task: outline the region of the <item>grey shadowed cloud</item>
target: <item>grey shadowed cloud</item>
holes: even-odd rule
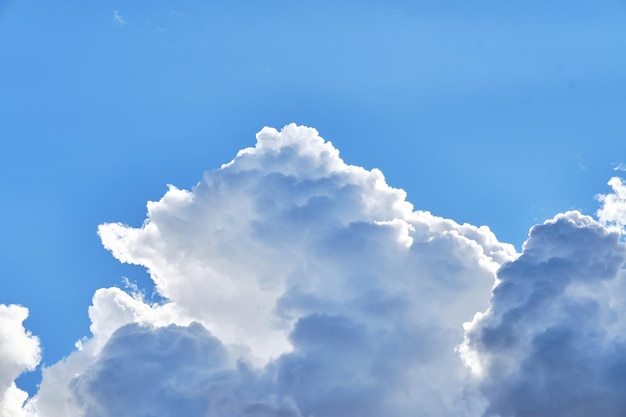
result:
[[[592,219],[577,212],[568,212],[533,228],[519,258],[503,266],[498,273],[499,284],[494,288],[489,310],[474,321],[468,331],[463,351],[481,381],[482,392],[489,402],[485,415],[507,417],[537,416],[568,417],[599,415],[610,417],[623,416],[626,411],[623,389],[626,383],[626,349],[624,334],[626,323],[623,318],[626,305],[622,298],[626,276],[622,268],[626,255],[623,244],[619,240],[619,234],[608,230]]]

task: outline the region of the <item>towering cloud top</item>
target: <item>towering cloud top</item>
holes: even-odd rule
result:
[[[104,246],[120,261],[146,266],[164,303],[149,304],[138,294],[111,288],[97,290],[90,311],[93,335],[65,360],[46,369],[39,393],[26,404],[25,412],[38,416],[222,416],[364,417],[397,416],[572,416],[582,406],[586,415],[618,416],[625,410],[614,386],[621,387],[622,303],[616,295],[623,287],[624,248],[617,233],[578,212],[568,212],[533,228],[520,256],[510,245],[499,242],[488,228],[462,224],[413,209],[404,192],[387,185],[381,172],[345,164],[334,147],[311,128],[288,125],[281,131],[265,127],[257,136],[257,146],[240,151],[234,160],[209,173],[191,191],[171,187],[159,201],[148,203],[147,218],[139,228],[118,223],[101,225],[98,230]],[[575,393],[568,391],[566,382],[574,383]]]
[[[456,268],[478,268],[468,273],[438,279],[458,284],[454,291],[467,287],[485,294],[493,281],[491,273],[499,263],[514,256],[512,248],[499,243],[487,229],[463,226],[420,212],[414,212],[403,191],[388,187],[381,172],[345,164],[334,147],[320,137],[314,129],[289,125],[281,132],[265,127],[257,136],[257,146],[239,152],[233,161],[210,173],[191,192],[172,187],[160,201],[148,203],[148,220],[138,229],[119,224],[104,224],[98,229],[104,245],[121,261],[143,265],[148,268],[161,295],[204,324],[224,342],[241,344],[251,348],[251,353],[266,360],[291,349],[287,336],[299,316],[311,312],[302,305],[303,298],[339,308],[349,300],[368,291],[404,291],[425,281],[413,275],[418,272],[423,275],[436,274],[437,265],[423,255],[434,247],[454,246],[457,253],[441,253],[442,261]],[[464,264],[484,260],[484,266]],[[435,286],[430,291],[449,291]],[[407,270],[407,263],[418,270]]]

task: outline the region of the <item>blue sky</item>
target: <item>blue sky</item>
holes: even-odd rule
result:
[[[43,362],[50,366],[73,350],[75,341],[90,334],[87,311],[96,289],[122,285],[123,276],[152,291],[152,283],[142,266],[121,264],[104,248],[96,230],[101,223],[120,222],[139,228],[146,217],[146,202],[160,200],[170,184],[187,190],[202,180],[202,175],[233,159],[239,150],[256,144],[254,135],[266,125],[279,129],[292,122],[313,127],[336,147],[347,164],[382,170],[388,185],[405,190],[414,207],[457,222],[489,226],[501,242],[513,243],[519,252],[531,226],[573,208],[592,216],[600,206],[594,196],[611,191],[606,184],[626,159],[626,53],[626,3],[618,1],[531,1],[513,5],[492,1],[462,2],[348,1],[192,2],[188,1],[84,2],[72,0],[59,3],[10,0],[0,2],[0,172],[3,205],[0,274],[0,304],[22,304],[31,311],[24,325],[41,339]],[[23,377],[21,385],[33,394],[38,372]]]

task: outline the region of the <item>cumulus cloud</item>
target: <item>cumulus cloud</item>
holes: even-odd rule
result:
[[[160,201],[148,203],[148,219],[140,229],[118,224],[104,224],[98,229],[104,245],[120,261],[147,266],[160,294],[203,323],[225,343],[246,344],[265,361],[290,349],[287,335],[298,317],[308,312],[302,302],[325,304],[324,309],[342,309],[348,299],[382,288],[426,285],[435,268],[459,269],[454,276],[445,278],[451,286],[455,282],[479,293],[492,285],[492,272],[500,262],[512,256],[513,248],[499,243],[488,229],[459,225],[423,212],[414,212],[403,191],[388,187],[381,172],[348,165],[341,160],[337,150],[311,129],[290,125],[281,132],[266,128],[259,133],[256,147],[240,151],[237,158],[217,171],[211,172],[191,191],[171,187]],[[414,279],[416,268],[422,270],[423,280]],[[451,256],[438,254],[449,246]],[[428,292],[440,290],[437,285],[429,285]],[[437,255],[442,258],[440,264],[432,261]],[[433,256],[424,256],[428,252],[438,252]]]
[[[28,316],[28,310],[22,306],[0,304],[0,417],[18,417],[23,415],[22,406],[28,397],[27,393],[19,389],[15,384],[15,379],[24,372],[34,370],[40,360],[40,351],[39,340],[23,327],[23,322]]]
[[[145,326],[134,323],[126,325],[115,331],[94,362],[81,374],[75,377],[71,382],[72,391],[84,414],[90,416],[125,416],[152,415],[163,417],[190,416],[228,417],[232,416],[255,417],[269,416],[301,417],[293,401],[278,397],[272,379],[267,377],[270,371],[259,372],[243,361],[234,361],[226,347],[200,324],[194,322],[186,326],[169,325],[162,327]]]
[[[145,302],[139,294],[129,294],[118,288],[106,288],[97,290],[93,297],[92,305],[89,309],[92,337],[78,342],[78,350],[59,362],[49,367],[44,367],[42,371],[43,377],[40,387],[35,397],[29,400],[26,408],[33,415],[45,417],[60,416],[72,417],[84,415],[76,400],[76,394],[71,383],[77,375],[82,375],[88,367],[97,361],[103,348],[118,329],[130,324],[145,326],[161,327],[176,324],[183,326],[188,325],[193,321],[175,309],[173,304],[151,305]]]
[[[455,416],[469,415],[474,405],[467,382],[470,375],[453,349],[464,340],[462,323],[487,306],[497,267],[517,256],[512,246],[499,242],[488,228],[463,225],[413,209],[404,192],[387,185],[381,172],[345,164],[335,147],[310,128],[288,125],[281,131],[265,127],[257,136],[257,146],[240,151],[234,160],[207,174],[191,191],[171,187],[159,201],[148,203],[148,219],[138,228],[117,223],[100,225],[99,234],[105,247],[120,261],[146,266],[164,303],[155,306],[115,288],[97,291],[90,313],[93,337],[82,342],[81,349],[60,363],[45,369],[40,392],[28,405],[42,416],[122,415],[117,405],[106,401],[116,380],[151,380],[149,385],[123,382],[127,395],[135,398],[145,415],[158,397],[161,410],[189,399],[190,415],[311,416],[344,416],[353,412],[364,417],[385,414]],[[176,362],[174,358],[195,344],[195,339],[207,352],[197,357],[220,356],[220,366]],[[171,382],[195,368],[198,373],[188,377],[195,382],[178,392]],[[216,381],[222,377],[229,382],[216,389]],[[173,362],[171,369],[152,372]],[[137,338],[146,341],[137,352]],[[218,404],[230,404],[230,414]]]
[[[568,212],[533,228],[519,258],[503,266],[498,273],[499,283],[494,289],[489,309],[467,325],[466,340],[460,350],[481,382],[482,391],[489,402],[485,415],[502,417],[543,416],[559,417],[596,416],[616,417],[625,415],[626,407],[623,391],[626,381],[626,321],[624,315],[626,304],[621,296],[626,287],[625,274],[622,266],[626,257],[624,245],[619,240],[619,234],[604,227],[592,219],[577,212]]]
[[[619,416],[626,408],[619,394],[625,380],[623,303],[625,246],[602,214],[599,221],[571,211],[533,228],[520,256],[511,245],[500,243],[487,227],[464,225],[413,208],[403,191],[387,185],[382,172],[345,164],[336,148],[313,129],[290,124],[280,131],[266,127],[258,133],[256,146],[240,151],[234,160],[209,173],[190,191],[171,186],[161,199],[147,204],[147,218],[138,228],[119,223],[102,224],[98,229],[103,245],[120,261],[146,267],[163,302],[150,304],[136,291],[107,288],[96,291],[89,312],[92,336],[79,342],[79,349],[58,363],[44,369],[40,390],[25,406],[31,416],[101,417],[118,416],[286,417],[475,416]],[[620,187],[613,183],[614,194],[603,197],[604,210],[618,200]]]
[[[614,177],[609,180],[608,185],[612,188],[613,192],[605,195],[599,194],[597,198],[603,206],[597,212],[598,219],[604,224],[610,227],[614,227],[618,231],[623,232],[623,230],[626,225],[626,185],[620,177]]]
[[[85,414],[91,416],[126,416],[149,415],[170,416],[183,415],[187,416],[206,415],[210,390],[207,378],[224,370],[226,351],[219,341],[212,337],[199,323],[184,327],[172,325],[156,329],[142,327],[134,323],[123,326],[114,332],[100,353],[97,361],[92,364],[81,374],[72,380],[72,389]]]

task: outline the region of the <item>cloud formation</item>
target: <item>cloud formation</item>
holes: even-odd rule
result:
[[[626,253],[618,233],[610,231],[592,219],[577,212],[568,212],[533,228],[519,258],[503,266],[498,273],[499,283],[494,289],[489,309],[483,314],[478,314],[467,330],[466,341],[461,350],[481,381],[482,391],[489,402],[485,415],[505,417],[537,416],[568,417],[599,415],[610,417],[623,416],[626,411],[623,389],[626,383],[626,322],[623,317],[626,305],[621,295],[626,287],[623,265]]]
[[[231,375],[227,397],[232,399],[233,415],[314,415],[339,416],[356,409],[362,417],[388,412],[398,416],[419,413],[456,416],[467,414],[469,373],[453,350],[463,339],[462,323],[487,306],[497,267],[516,256],[513,246],[500,243],[487,228],[462,225],[412,208],[403,191],[388,187],[381,172],[345,164],[332,144],[323,140],[314,129],[290,125],[279,131],[265,127],[257,136],[257,146],[240,151],[233,161],[208,174],[191,191],[171,187],[161,200],[148,203],[148,218],[139,229],[121,224],[102,224],[98,230],[104,245],[120,261],[146,266],[165,304],[151,305],[116,288],[98,290],[90,310],[93,337],[63,362],[45,369],[40,392],[29,404],[42,415],[119,415],[107,405],[105,393],[118,366],[107,357],[114,352],[132,352],[121,345],[132,342],[128,332],[159,333],[160,349],[174,348],[195,321],[194,333],[219,340],[229,359],[218,369]],[[221,401],[209,400],[214,372],[201,366],[180,366],[202,370],[192,391],[206,396],[193,406],[214,414]],[[150,398],[168,398],[160,382],[135,393]],[[130,369],[142,358],[133,355],[121,361]],[[139,379],[143,372],[139,367],[130,373]]]
[[[510,245],[499,242],[487,227],[464,225],[413,208],[403,191],[387,185],[381,172],[345,164],[335,147],[313,129],[289,124],[281,131],[265,127],[258,135],[255,147],[241,150],[234,160],[209,173],[190,191],[171,186],[159,201],[149,202],[146,221],[138,228],[118,223],[100,225],[98,232],[104,245],[119,261],[145,266],[165,302],[151,305],[138,293],[110,287],[96,291],[89,312],[92,336],[63,361],[44,369],[40,391],[25,405],[29,416],[107,417],[112,416],[292,417],[465,416],[623,416],[626,406],[618,394],[623,384],[623,332],[624,243],[599,212],[600,221],[570,211],[532,229],[520,255]],[[613,182],[614,193],[601,198],[605,212],[619,200],[620,184]]]
[[[614,177],[609,180],[608,185],[612,188],[613,192],[605,195],[601,194],[597,196],[598,201],[603,205],[597,212],[598,219],[604,224],[622,233],[626,224],[626,184],[618,177]]]
[[[23,322],[28,316],[28,310],[21,306],[0,304],[0,417],[20,417],[24,414],[22,407],[28,396],[26,392],[22,391],[15,385],[14,380],[24,372],[33,370],[38,364],[40,360],[40,351],[39,340],[28,332],[23,326]]]
[[[241,150],[234,161],[207,175],[191,192],[171,187],[160,201],[148,203],[148,220],[138,229],[119,224],[104,224],[98,229],[104,245],[120,261],[142,265],[148,268],[160,294],[206,325],[224,343],[246,344],[265,361],[289,350],[288,333],[300,315],[321,311],[338,313],[349,299],[382,289],[418,286],[447,266],[452,269],[467,269],[466,273],[447,278],[450,288],[456,280],[459,286],[481,293],[492,285],[492,272],[501,261],[510,259],[514,249],[498,242],[488,229],[456,224],[423,212],[414,212],[403,191],[388,187],[380,170],[370,171],[343,163],[333,145],[319,137],[316,130],[290,125],[281,132],[266,128],[259,133],[257,147]],[[435,256],[448,257],[438,264],[432,263]],[[443,291],[438,285],[429,285],[429,291]],[[421,281],[412,278],[418,270],[424,277]],[[449,246],[449,254],[438,255]],[[434,256],[424,256],[429,252],[437,252]]]

